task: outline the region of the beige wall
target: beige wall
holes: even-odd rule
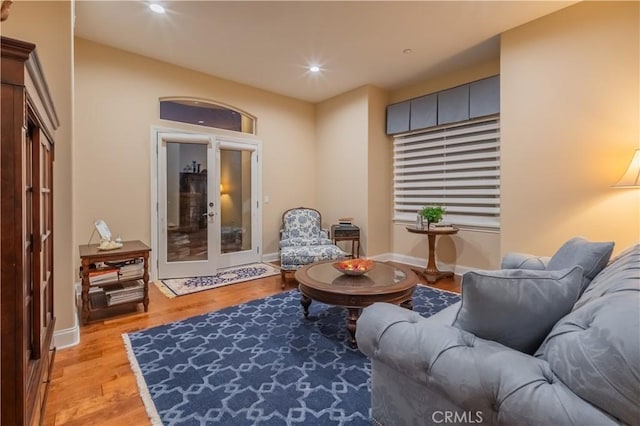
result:
[[[593,240],[615,240],[617,252],[640,237],[640,190],[611,188],[624,171],[635,149],[640,148],[639,33],[640,2],[584,2],[507,32],[502,36],[501,73],[502,136],[501,141],[502,163],[502,224],[501,243],[502,253],[514,250],[550,255],[569,237],[581,235]]]
[[[499,267],[500,261],[500,232],[481,231],[469,229],[461,229],[459,233],[453,236],[439,237],[437,241],[438,261],[450,267],[454,265],[469,268],[494,269]],[[464,69],[408,87],[389,93],[389,104],[453,87],[500,73],[500,63],[497,59]],[[427,240],[425,236],[409,233],[406,229],[408,223],[394,222],[391,229],[391,245],[389,251],[393,253],[414,258],[426,258],[428,251]],[[388,144],[392,144],[391,137]]]
[[[263,205],[263,253],[276,253],[282,211],[297,205],[316,205],[315,117],[313,105],[108,47],[82,39],[76,39],[76,132],[77,146],[74,167],[76,178],[75,228],[77,233],[77,244],[89,240],[95,218],[103,218],[114,232],[126,239],[138,239],[150,243],[150,177],[151,154],[150,131],[152,126],[174,127],[198,131],[203,128],[159,120],[158,98],[166,96],[180,96],[204,98],[234,106],[257,117],[257,136],[263,143],[263,194],[270,196],[270,203]]]
[[[388,92],[373,86],[368,86],[369,105],[368,116],[368,199],[367,209],[369,230],[367,243],[368,255],[373,256],[389,253],[391,245],[391,221],[393,209],[392,198],[392,165],[393,145],[391,140],[386,134],[386,107],[388,103]]]
[[[353,217],[354,223],[360,227],[360,255],[368,257],[387,253],[390,245],[390,209],[391,147],[384,128],[385,108],[388,101],[387,92],[371,85],[367,85],[317,104],[316,138],[317,142],[316,155],[318,166],[318,204],[323,216],[323,223],[328,228],[342,217]],[[350,242],[339,243],[347,251],[351,249]]]
[[[366,255],[367,224],[367,199],[368,177],[367,169],[368,153],[368,135],[367,131],[368,111],[368,87],[361,87],[318,104],[316,114],[316,134],[317,190],[318,208],[322,214],[324,226],[328,228],[341,217],[353,217],[354,223],[361,228],[362,255]]]
[[[73,235],[73,214],[71,207],[73,200],[72,158],[73,122],[72,76],[73,66],[72,5],[66,1],[15,1],[11,8],[9,19],[2,23],[2,35],[31,42],[35,44],[61,125],[55,133],[54,190],[54,292],[56,323],[56,331],[74,328],[76,324],[74,308],[74,282],[77,276],[74,269],[74,259],[78,254]]]

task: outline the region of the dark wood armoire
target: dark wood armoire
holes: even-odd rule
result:
[[[42,423],[51,369],[55,352],[52,343],[55,320],[53,308],[53,190],[54,132],[59,123],[34,45],[27,42],[2,37],[0,70],[2,83],[1,89],[0,214],[0,425],[32,425]]]

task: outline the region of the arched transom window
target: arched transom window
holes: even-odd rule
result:
[[[206,100],[191,98],[185,98],[171,97],[171,98],[160,98],[160,118],[167,120],[191,124],[240,132],[244,133],[255,134],[256,126],[256,118],[247,113],[235,108],[222,104]]]

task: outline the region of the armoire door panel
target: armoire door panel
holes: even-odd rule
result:
[[[0,425],[29,425],[44,418],[42,413],[47,387],[42,386],[44,374],[50,370],[50,353],[55,319],[53,308],[53,212],[52,175],[53,145],[51,136],[59,124],[34,45],[30,43],[3,37],[0,46],[2,52],[0,124],[1,139],[0,154],[0,194],[2,219],[0,223],[0,266],[0,355],[2,362],[0,366]]]

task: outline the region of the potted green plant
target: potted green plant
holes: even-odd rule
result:
[[[431,223],[437,223],[441,221],[446,211],[442,206],[425,206],[418,212],[424,219],[427,223],[427,229],[429,229]]]

